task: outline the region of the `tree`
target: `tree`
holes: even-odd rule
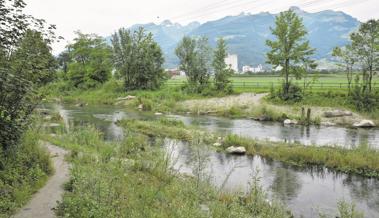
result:
[[[23,11],[26,5],[24,1],[20,0],[2,0],[0,3],[0,146],[4,151],[16,146],[28,124],[30,116],[34,108],[38,103],[39,98],[35,91],[35,84],[29,80],[33,75],[28,75],[32,71],[16,66],[11,66],[16,62],[20,63],[25,60],[19,60],[12,54],[23,53],[30,43],[26,43],[31,39],[26,36],[29,31],[34,31],[39,32],[42,37],[44,42],[49,45],[56,38],[54,34],[55,25],[51,25],[47,26],[43,20],[34,18],[23,13]],[[42,67],[40,70],[45,72],[49,70]],[[37,51],[44,50],[38,47]],[[31,37],[36,40],[39,37]],[[25,57],[21,54],[20,58]],[[41,73],[38,70],[37,74]]]
[[[291,74],[297,78],[301,78],[301,75],[304,71],[304,62],[306,64],[315,50],[310,47],[309,41],[305,39],[307,32],[302,22],[302,19],[297,16],[292,10],[288,11],[282,12],[276,17],[275,25],[276,25],[274,29],[271,28],[272,33],[276,38],[276,40],[267,40],[266,43],[271,49],[267,54],[268,61],[267,62],[275,67],[281,66],[284,79],[283,96],[284,100],[289,100],[290,83],[289,78]]]
[[[187,75],[190,86],[198,90],[199,88],[201,89],[207,85],[209,81],[211,66],[211,48],[206,37],[201,37],[197,39],[188,37],[184,37],[178,45],[175,52],[180,61],[180,70],[183,70]]]
[[[372,90],[372,81],[374,72],[378,70],[379,66],[379,20],[370,20],[365,23],[361,24],[358,31],[351,34],[352,46],[357,55],[358,59],[359,59],[362,66],[362,76],[363,81],[362,92],[366,92],[366,91],[370,93]]]
[[[67,74],[68,70],[68,66],[71,61],[72,63],[72,60],[70,56],[70,51],[68,50],[66,50],[62,52],[58,55],[57,60],[58,65],[62,70],[64,74]]]
[[[225,41],[222,37],[217,42],[217,46],[214,52],[214,57],[212,65],[214,69],[214,82],[217,90],[226,90],[230,84],[230,82],[229,78],[233,73],[233,71],[229,68],[225,62],[225,58],[227,57],[227,46]]]
[[[339,66],[345,68],[348,84],[348,94],[351,94],[351,86],[353,79],[353,67],[357,60],[356,55],[351,45],[345,45],[347,46],[341,48],[339,47],[334,48],[332,54],[335,57],[339,60]]]
[[[47,43],[43,38],[42,33],[32,30],[28,30],[25,34],[18,46],[16,50],[12,53],[11,58],[12,66],[16,72],[22,72],[22,77],[27,80],[39,85],[43,85],[53,80],[54,74],[56,70],[56,63],[55,59],[51,53],[51,49]]]
[[[147,34],[143,28],[138,29],[132,33],[128,30],[122,28],[112,36],[113,54],[113,60],[115,68],[124,80],[126,90],[143,89],[158,89],[166,78],[164,75],[164,70],[162,66],[164,62],[163,54],[159,45],[155,42],[151,33]]]
[[[80,32],[77,32],[77,37],[75,38],[73,43],[67,46],[69,53],[70,58],[72,61],[68,65],[68,78],[74,87],[81,88],[92,88],[107,81],[111,76],[112,67],[111,62],[111,50],[103,38],[98,36],[94,34],[84,34]]]

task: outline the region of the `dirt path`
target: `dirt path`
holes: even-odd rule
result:
[[[64,159],[65,154],[68,152],[63,149],[53,145],[46,143],[45,145],[50,153],[55,171],[54,175],[50,177],[45,186],[38,191],[32,198],[30,202],[25,206],[13,217],[16,218],[50,218],[55,217],[54,211],[51,209],[57,206],[57,201],[61,200],[62,195],[64,191],[63,189],[63,185],[69,178],[69,165]]]

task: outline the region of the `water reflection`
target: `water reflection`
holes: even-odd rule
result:
[[[274,178],[272,186],[271,184],[271,189],[275,195],[276,197],[285,202],[292,200],[292,199],[297,197],[298,192],[301,188],[301,184],[299,181],[298,175],[294,173],[294,171],[289,170],[285,168],[277,168],[273,170],[274,174]]]

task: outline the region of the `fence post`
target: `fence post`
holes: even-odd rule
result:
[[[308,126],[309,124],[310,126],[311,120],[311,108],[308,108],[307,113],[307,119],[306,117],[307,121],[306,120]]]

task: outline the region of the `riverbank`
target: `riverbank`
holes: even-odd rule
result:
[[[71,217],[128,217],[213,217],[237,216],[247,217],[254,216],[276,218],[291,217],[290,213],[279,203],[275,201],[268,202],[266,195],[257,181],[248,194],[230,194],[219,191],[202,179],[200,169],[198,176],[185,176],[172,169],[170,161],[161,148],[162,141],[158,139],[152,141],[144,135],[131,133],[121,142],[107,142],[103,141],[101,133],[93,128],[81,127],[67,134],[52,136],[46,135],[47,139],[66,149],[71,150],[71,154],[68,159],[73,166],[70,180],[65,186],[65,194],[56,211],[58,216]]]
[[[231,146],[237,147],[241,146],[246,149],[247,154],[252,155],[258,155],[267,158],[284,162],[288,164],[302,167],[313,166],[326,167],[341,172],[360,175],[368,177],[372,177],[379,178],[379,155],[378,151],[363,145],[353,149],[348,149],[340,147],[320,146],[306,146],[299,144],[276,142],[258,140],[232,135],[224,137],[198,130],[192,127],[185,127],[181,122],[175,121],[167,121],[164,119],[160,120],[154,121],[125,120],[118,123],[129,131],[139,132],[150,136],[167,137],[182,140],[192,141],[194,137],[203,137],[208,144],[218,143],[217,150],[222,151]]]

